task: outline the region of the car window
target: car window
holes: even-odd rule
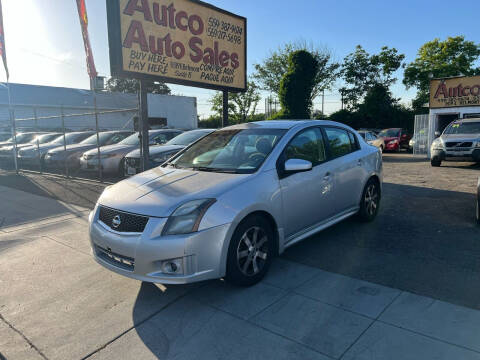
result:
[[[334,128],[326,127],[325,130],[329,144],[330,153],[333,158],[337,158],[345,155],[350,153],[356,149],[352,145],[352,140],[351,138],[352,134],[346,130],[338,128]]]
[[[118,133],[113,135],[105,142],[104,146],[105,145],[107,145],[116,144],[127,137],[130,134],[126,133]]]
[[[352,132],[348,131],[347,132],[350,139],[351,147],[352,151],[359,149],[359,146],[358,141],[356,137]]]
[[[164,144],[170,139],[171,139],[170,135],[172,135],[169,133],[161,133],[156,135],[152,138],[152,142],[156,144]]]
[[[312,128],[301,132],[295,136],[287,146],[285,150],[285,154],[286,160],[291,159],[301,159],[309,161],[314,165],[326,161],[325,148],[322,134],[319,128]]]

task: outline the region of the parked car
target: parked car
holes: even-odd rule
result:
[[[44,144],[53,141],[61,135],[60,133],[47,133],[39,134],[37,133],[30,142],[23,143],[19,142],[17,136],[17,142],[16,146],[17,152],[22,149],[30,146],[36,144]],[[14,155],[13,157],[14,152],[13,151],[15,146],[12,142],[11,144],[0,147],[0,160],[5,161],[13,161]]]
[[[36,144],[32,144],[21,149],[18,153],[18,159],[22,164],[27,165],[37,165],[40,163],[43,167],[44,158],[48,151],[52,149],[57,148],[64,145],[64,142],[68,147],[68,145],[77,144],[84,140],[95,133],[94,131],[85,131],[81,132],[76,132],[66,133],[64,138],[63,134],[54,140],[48,143],[38,145]]]
[[[25,132],[21,133],[17,133],[16,136],[16,142],[17,144],[21,144],[28,143],[34,139],[38,134],[42,134],[43,133],[33,132]],[[0,142],[0,147],[12,145],[14,142],[14,138],[10,136],[9,139],[2,142]]]
[[[378,137],[383,139],[385,146],[384,151],[391,151],[398,152],[402,149],[408,150],[409,145],[409,141],[411,137],[406,130],[399,128],[392,128],[388,129],[383,129],[378,135]]]
[[[186,148],[161,166],[119,182],[105,189],[89,218],[89,234],[95,260],[104,267],[119,274],[142,281],[177,284],[222,277],[235,284],[251,285],[261,280],[266,273],[273,257],[292,245],[346,218],[356,214],[365,221],[372,221],[376,216],[380,206],[382,175],[382,159],[379,150],[366,144],[354,130],[340,123],[319,120],[295,121],[256,121],[215,131]]]
[[[67,164],[69,169],[78,170],[80,167],[80,158],[84,152],[97,147],[97,135],[96,133],[77,144],[66,145],[66,151],[63,145],[56,148],[49,150],[44,157],[44,165],[48,168],[63,168]],[[123,130],[119,131],[107,131],[99,133],[99,142],[100,146],[115,144],[129,136],[134,132],[132,131],[126,131]]]
[[[135,133],[116,144],[105,146],[100,148],[100,162],[103,172],[107,174],[117,174],[123,177],[124,171],[124,158],[126,154],[140,146],[140,139],[138,133]],[[157,130],[149,130],[149,145],[163,144],[183,132],[182,130],[170,129],[161,129]],[[98,171],[99,160],[98,157],[98,149],[95,148],[84,153],[80,159],[81,169],[87,171]]]
[[[192,143],[214,131],[214,129],[196,129],[180,134],[163,145],[153,146],[149,147],[150,166],[148,167],[152,168],[160,165],[184,148]],[[139,173],[142,171],[140,154],[140,149],[133,150],[125,156],[125,176],[131,176]]]
[[[374,132],[363,130],[359,130],[358,132],[367,143],[371,145],[376,146],[382,153],[384,149],[385,148],[385,144],[383,139],[376,136]]]
[[[431,145],[431,165],[435,167],[441,166],[442,161],[471,161],[480,162],[480,118],[472,118],[468,119],[462,119],[454,121],[445,128],[441,136],[435,139]]]
[[[409,144],[409,151],[413,152],[415,148],[419,151],[427,152],[426,151],[427,148],[428,150],[428,136],[423,129],[421,133],[414,134],[414,136],[410,139]]]
[[[6,141],[11,138],[11,132],[3,131],[1,131],[0,134],[0,142],[2,142]]]
[[[476,220],[477,224],[480,224],[480,176],[477,183],[477,189],[476,206]]]

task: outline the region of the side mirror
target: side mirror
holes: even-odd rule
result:
[[[435,131],[434,135],[435,135],[436,138],[440,136],[441,135],[440,131]]]
[[[285,172],[290,173],[299,172],[310,171],[313,167],[311,162],[306,160],[300,159],[290,159],[285,162]]]

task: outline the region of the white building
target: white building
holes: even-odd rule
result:
[[[59,130],[64,127],[68,130],[79,130],[96,129],[96,119],[94,113],[94,100],[93,93],[88,90],[19,84],[10,84],[10,99],[16,122],[16,128],[21,129]],[[148,107],[149,123],[151,128],[160,127],[178,128],[187,130],[197,128],[198,124],[196,98],[192,97],[152,94],[148,94]],[[99,128],[103,130],[116,129],[136,129],[138,118],[138,98],[136,94],[97,92],[96,97]],[[8,110],[9,105],[7,83],[0,83],[0,128],[10,129],[11,123]]]
[[[430,86],[430,91],[429,114],[415,116],[415,122],[414,139],[416,140],[414,148],[414,153],[429,156],[430,146],[434,139],[440,135],[443,131],[452,121],[463,118],[480,117],[480,76],[467,77],[463,76],[439,79],[432,79]]]

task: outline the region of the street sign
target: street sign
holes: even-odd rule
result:
[[[107,0],[107,8],[111,72],[113,76],[165,82],[232,92],[244,91],[246,87],[246,19],[213,6],[196,0]]]

